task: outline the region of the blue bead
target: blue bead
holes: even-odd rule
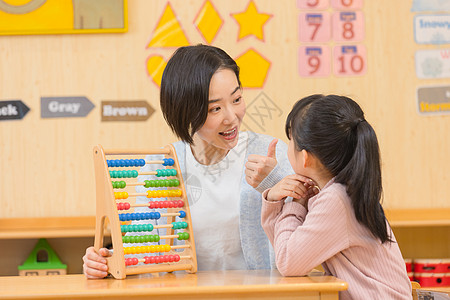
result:
[[[160,219],[161,218],[161,214],[159,212],[155,212],[155,219]]]
[[[181,218],[185,218],[186,217],[186,213],[183,211],[179,211],[180,215],[179,217]]]

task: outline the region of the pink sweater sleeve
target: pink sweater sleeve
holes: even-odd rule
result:
[[[326,190],[309,200],[308,211],[301,205],[295,202],[283,203],[283,201],[275,202],[266,201],[268,190],[263,193],[262,217],[262,225],[265,232],[274,247],[277,267],[283,276],[303,276],[322,263],[337,253],[348,247],[349,241],[347,226],[347,216],[348,212],[343,201],[334,195],[329,195]]]

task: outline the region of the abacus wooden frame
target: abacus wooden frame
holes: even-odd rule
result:
[[[197,270],[197,265],[194,239],[188,201],[186,196],[186,192],[174,146],[168,145],[160,149],[152,150],[104,150],[100,144],[93,149],[96,185],[96,223],[94,248],[97,250],[103,246],[106,225],[110,226],[113,248],[113,252],[112,256],[107,258],[108,271],[115,279],[124,279],[127,275],[147,273],[170,272],[184,270],[190,273],[195,273]],[[180,183],[179,187],[182,191],[181,198],[185,204],[183,209],[186,213],[184,221],[188,223],[186,230],[189,234],[189,239],[185,240],[185,244],[189,246],[181,252],[175,252],[177,254],[191,257],[188,259],[183,259],[176,263],[166,263],[150,265],[125,266],[125,262],[122,235],[116,202],[106,159],[106,155],[155,155],[163,154],[167,158],[172,158],[175,162],[173,166],[177,172],[176,176]],[[175,217],[167,217],[167,224],[173,223]],[[167,208],[168,212],[177,212],[176,208]],[[171,228],[166,230],[168,235],[174,234]],[[109,224],[105,224],[108,217]],[[170,240],[170,245],[174,242]]]

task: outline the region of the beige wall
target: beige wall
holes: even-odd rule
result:
[[[0,121],[0,218],[95,215],[95,193],[92,151],[94,145],[101,144],[106,148],[156,148],[176,140],[164,123],[159,109],[158,88],[146,74],[146,58],[153,54],[159,54],[168,59],[174,49],[146,48],[167,1],[130,0],[128,4],[129,32],[121,34],[40,35],[30,36],[0,36],[0,100],[20,99],[32,109],[22,121]],[[450,116],[419,116],[416,107],[416,88],[420,86],[448,84],[448,79],[434,80],[418,80],[415,74],[414,55],[416,50],[437,47],[418,45],[414,43],[411,1],[364,1],[365,39],[362,43],[368,48],[368,71],[363,77],[334,77],[307,79],[299,77],[297,70],[298,34],[298,9],[295,1],[255,0],[258,11],[274,14],[265,26],[265,42],[252,37],[237,42],[238,24],[229,14],[243,12],[249,1],[213,1],[225,22],[213,44],[223,48],[233,57],[237,57],[250,48],[254,48],[271,62],[270,72],[263,89],[245,89],[244,96],[249,105],[262,90],[283,111],[259,129],[248,116],[245,121],[249,128],[287,140],[284,134],[284,121],[294,101],[311,93],[334,93],[348,95],[360,103],[377,132],[382,150],[385,208],[428,208],[449,207],[450,179],[449,140]],[[44,96],[86,96],[95,104],[95,108],[86,118],[40,119],[40,98]],[[100,122],[100,104],[102,100],[146,100],[157,110],[147,122]],[[191,44],[205,42],[192,23],[204,1],[171,0],[171,4]]]

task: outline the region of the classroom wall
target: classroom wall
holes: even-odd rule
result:
[[[110,33],[0,36],[0,101],[20,99],[31,109],[22,120],[0,121],[0,218],[70,216],[90,216],[95,214],[95,192],[92,148],[99,143],[105,148],[156,148],[177,140],[164,123],[159,107],[159,87],[147,73],[147,58],[158,55],[168,60],[175,48],[146,47],[154,36],[158,22],[169,2],[190,44],[207,43],[193,23],[205,1],[183,0],[160,1],[130,0],[128,4],[128,31],[124,33]],[[417,49],[438,49],[447,45],[420,45],[414,42],[412,1],[364,0],[362,11],[364,18],[364,39],[356,44],[365,46],[367,50],[366,73],[361,76],[338,77],[332,74],[321,78],[300,77],[298,69],[298,49],[305,44],[299,41],[299,15],[302,11],[295,1],[253,0],[258,12],[272,15],[263,27],[263,40],[253,36],[238,39],[239,24],[232,15],[245,12],[250,1],[211,1],[224,22],[212,44],[225,49],[233,58],[237,58],[252,48],[270,63],[269,73],[261,87],[243,89],[248,108],[244,128],[271,135],[287,141],[284,131],[284,121],[294,102],[301,97],[315,93],[349,95],[361,105],[379,137],[383,166],[384,206],[388,208],[428,208],[449,207],[450,140],[448,136],[450,125],[450,116],[446,114],[425,116],[418,113],[416,95],[418,86],[448,85],[448,79],[420,79],[416,76],[414,56]],[[85,96],[96,106],[85,118],[41,118],[41,97],[54,97],[59,96]],[[123,122],[101,122],[101,101],[145,100],[155,111],[147,121]],[[264,110],[263,103],[270,103],[273,109],[263,117],[256,112]],[[331,40],[323,44],[332,47],[340,43]]]

